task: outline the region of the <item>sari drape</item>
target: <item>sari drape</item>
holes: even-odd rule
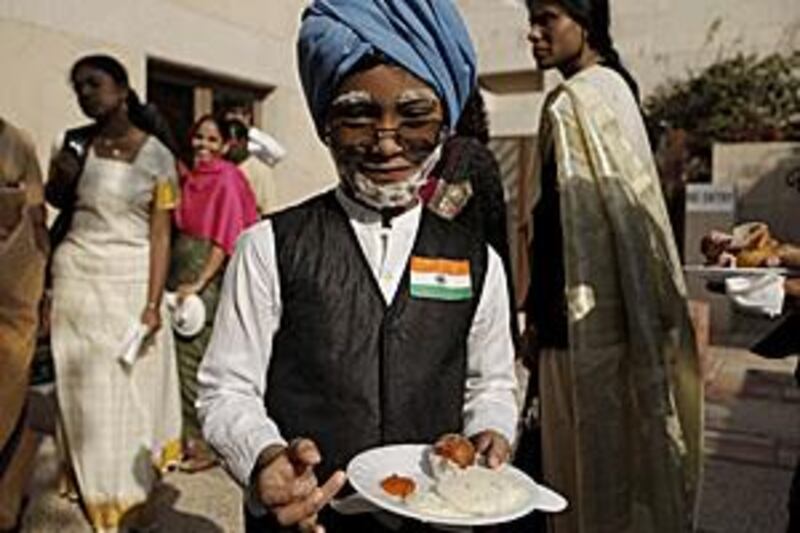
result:
[[[545,457],[545,470],[565,472],[569,480],[551,480],[571,488],[571,525],[558,531],[633,533],[689,531],[692,523],[702,460],[702,387],[698,360],[686,299],[686,288],[653,161],[643,159],[625,136],[616,115],[590,80],[576,75],[549,99],[545,145],[551,142],[555,152],[563,234],[569,344],[567,350],[544,360],[559,365],[568,385],[566,414],[572,439],[555,457]],[[553,468],[553,463],[573,461],[569,468]],[[545,415],[543,432],[553,431]],[[552,373],[552,369],[543,369],[542,377]]]
[[[37,220],[30,210],[43,203],[41,175],[32,143],[22,132],[0,118],[0,528],[11,528],[15,523],[38,440],[26,423],[25,408],[28,391],[30,367],[34,352],[38,325],[38,308],[44,285],[45,254],[37,240],[37,232],[44,233],[43,220]]]

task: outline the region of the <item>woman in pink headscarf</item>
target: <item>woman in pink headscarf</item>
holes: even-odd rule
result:
[[[234,164],[222,159],[227,146],[226,129],[213,115],[200,117],[193,127],[190,136],[193,158],[193,168],[182,174],[181,201],[175,212],[175,221],[178,234],[174,243],[168,287],[178,293],[179,302],[194,294],[201,298],[206,308],[206,323],[198,334],[188,337],[176,333],[176,344],[181,386],[183,417],[184,457],[182,469],[193,472],[212,466],[216,461],[208,446],[203,442],[194,406],[197,393],[197,370],[209,339],[221,282],[223,267],[234,248],[236,240],[243,230],[258,220],[255,198],[242,172]]]

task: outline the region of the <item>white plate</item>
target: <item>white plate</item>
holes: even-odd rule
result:
[[[698,275],[703,278],[710,281],[721,281],[733,277],[741,277],[762,276],[771,273],[781,275],[789,275],[793,273],[790,269],[779,267],[727,267],[715,266],[693,265],[687,265],[683,268],[685,273]]]
[[[206,321],[206,311],[205,306],[201,298],[196,294],[192,294],[185,298],[182,304],[178,305],[177,297],[177,293],[167,293],[165,297],[167,307],[171,314],[171,321],[173,329],[180,335],[187,338],[194,337],[202,331]]]
[[[526,493],[526,498],[512,511],[495,515],[468,515],[456,517],[448,517],[422,512],[411,508],[401,500],[387,494],[380,485],[381,481],[392,474],[413,478],[417,485],[417,491],[425,490],[432,485],[433,480],[427,472],[425,455],[429,445],[407,444],[381,447],[365,451],[353,458],[347,466],[347,474],[350,483],[363,497],[373,504],[385,510],[407,517],[430,523],[458,526],[475,526],[495,524],[511,521],[524,516],[534,510],[549,512],[559,512],[566,508],[568,502],[563,497],[550,489],[536,483],[524,473],[511,465],[503,466],[507,473]]]

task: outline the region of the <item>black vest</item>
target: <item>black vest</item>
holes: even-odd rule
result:
[[[316,473],[322,481],[336,468],[344,468],[349,460],[360,451],[383,444],[432,442],[444,432],[461,432],[466,369],[467,339],[483,286],[487,262],[485,242],[460,227],[424,210],[411,256],[469,260],[473,296],[467,300],[449,301],[411,297],[408,264],[394,300],[387,306],[346,215],[333,192],[328,192],[272,217],[281,290],[282,310],[281,325],[276,335],[267,380],[266,407],[285,438],[310,437],[318,444],[324,461]]]

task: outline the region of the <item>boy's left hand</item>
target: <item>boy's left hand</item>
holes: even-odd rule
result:
[[[470,437],[476,449],[476,451],[486,457],[487,465],[491,468],[497,468],[509,461],[511,454],[511,446],[505,437],[498,432],[493,430],[484,430]]]

